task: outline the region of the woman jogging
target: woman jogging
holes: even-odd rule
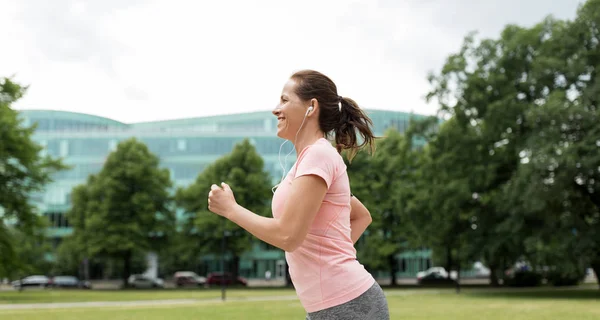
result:
[[[357,198],[351,195],[349,181],[341,151],[347,149],[350,160],[364,146],[374,147],[374,136],[371,128],[372,122],[353,100],[338,95],[336,85],[326,76],[310,69],[294,73],[283,88],[279,104],[273,113],[278,118],[277,135],[293,143],[297,156],[296,163],[277,187],[272,200],[273,218],[259,216],[238,204],[230,187],[224,183],[219,186],[212,184],[208,199],[209,210],[234,222],[258,238],[285,251],[290,275],[298,296],[307,314],[306,319],[389,319],[388,305],[382,290],[372,276],[357,259],[354,244],[371,222],[370,213]],[[333,147],[328,139],[334,140],[337,147]]]

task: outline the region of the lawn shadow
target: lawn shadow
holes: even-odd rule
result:
[[[516,289],[492,291],[472,292],[467,292],[464,294],[478,298],[491,298],[498,299],[496,298],[515,299],[544,299],[577,300],[600,300],[600,291],[596,288],[585,288],[574,287],[570,288],[561,288],[559,289],[547,288],[533,290],[529,289]]]

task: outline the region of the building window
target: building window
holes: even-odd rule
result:
[[[273,128],[273,120],[271,119],[265,119],[263,124],[263,128],[265,132],[272,132]]]
[[[180,151],[185,151],[187,149],[187,145],[186,140],[182,139],[179,139],[177,142],[177,149]]]
[[[59,186],[55,186],[53,187],[52,187],[46,192],[44,202],[51,205],[62,205],[67,204],[67,196],[68,192],[67,188]]]
[[[109,141],[109,152],[112,152],[116,150],[118,142],[114,139]]]
[[[40,153],[40,156],[45,157],[47,154],[47,146],[48,144],[46,140],[41,140],[39,143],[39,144],[42,148],[39,153]]]
[[[68,154],[69,149],[69,145],[67,140],[64,140],[60,141],[60,147],[59,145],[60,151],[60,156],[63,157],[67,156]]]

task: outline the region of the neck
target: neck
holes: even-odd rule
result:
[[[302,150],[306,147],[314,143],[321,138],[324,138],[324,134],[319,130],[308,130],[304,131],[303,129],[304,132],[299,133],[295,143],[294,142],[294,146],[296,150],[296,154],[299,155]]]

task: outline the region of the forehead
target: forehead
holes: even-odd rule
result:
[[[295,93],[296,81],[293,79],[289,79],[285,84],[282,91],[282,95],[286,95],[289,96],[294,95],[295,97]]]

